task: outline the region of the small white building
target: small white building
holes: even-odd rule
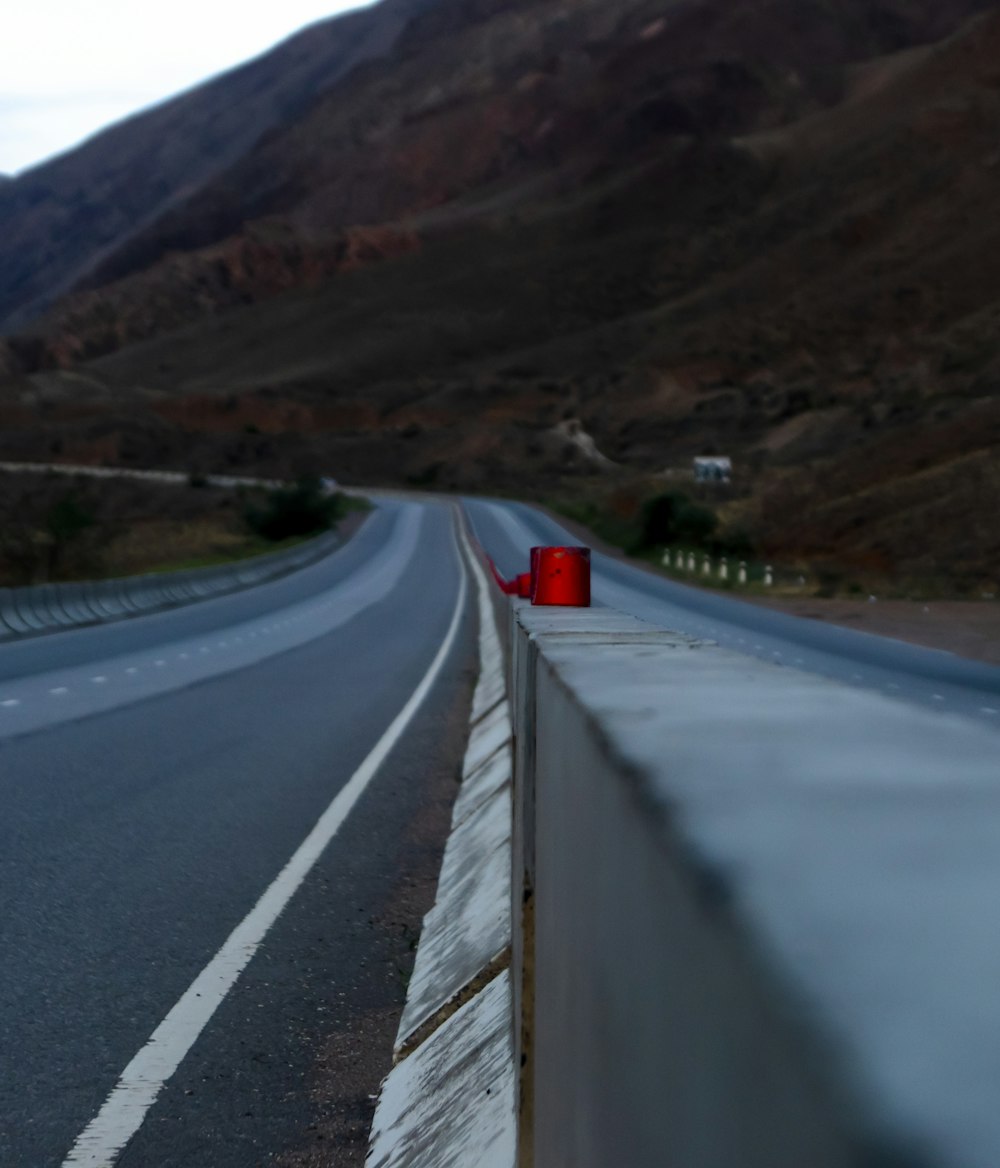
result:
[[[727,483],[731,481],[732,473],[732,463],[729,457],[696,457],[693,462],[695,481],[700,483],[717,482]]]

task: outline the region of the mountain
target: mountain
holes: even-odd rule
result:
[[[178,165],[169,197],[116,234],[110,204],[133,195],[128,183],[97,203],[101,231],[81,230],[38,272],[29,298],[7,297],[20,321],[50,300],[52,309],[0,345],[0,455],[271,469],[324,465],[344,479],[535,493],[606,490],[623,510],[642,492],[681,481],[694,453],[733,454],[739,475],[722,515],[782,562],[823,563],[849,580],[880,574],[982,590],[1000,571],[1000,549],[991,534],[1000,454],[1000,270],[992,211],[1000,188],[1000,13],[977,0],[433,0],[408,6],[386,3],[307,31],[291,42],[337,58],[294,108],[270,114],[195,177]],[[176,102],[223,98],[242,70]],[[152,112],[128,123],[132,143],[150,142]],[[290,85],[276,59],[246,67]],[[174,134],[187,143],[199,122],[182,120]],[[10,242],[0,272],[21,255]]]
[[[318,94],[361,63],[388,53],[411,15],[421,9],[421,0],[386,0],[376,21],[362,11],[313,25],[270,52],[199,87],[122,122],[88,140],[85,144],[0,186],[0,328],[14,328],[42,312],[53,299],[74,287],[101,259],[246,154],[265,133],[298,119]]]

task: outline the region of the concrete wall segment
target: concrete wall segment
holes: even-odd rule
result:
[[[32,631],[30,625],[26,624],[20,616],[16,600],[15,590],[3,589],[0,592],[0,622],[2,622],[5,635],[10,636],[16,636]]]
[[[393,1070],[383,1086],[365,1168],[513,1168],[516,1133],[514,1081],[510,1041],[510,976],[504,971]]]
[[[63,584],[58,587],[61,607],[66,614],[68,623],[71,627],[80,625],[88,618],[82,603],[82,587],[78,584]]]
[[[13,597],[20,620],[31,631],[39,631],[45,629],[49,623],[49,619],[40,611],[37,586],[32,586],[13,590]]]
[[[502,748],[509,745],[512,731],[509,714],[505,703],[500,703],[477,723],[476,732],[470,741],[463,765],[463,778],[467,778]]]
[[[59,623],[50,605],[50,597],[44,584],[36,584],[28,587],[19,599],[24,614],[30,621],[38,623],[42,628],[57,627]]]
[[[117,587],[115,591],[116,597],[126,614],[132,614],[141,611],[141,605],[137,604],[133,596],[133,586],[130,580],[124,579],[117,580]]]
[[[94,604],[97,610],[110,617],[116,619],[126,614],[126,610],[119,596],[119,580],[102,580],[96,582],[92,596]]]
[[[42,586],[48,610],[54,623],[63,627],[70,627],[77,622],[69,610],[66,603],[65,588],[58,585],[48,584]]]
[[[510,784],[512,776],[512,758],[509,745],[505,745],[478,768],[464,779],[453,809],[452,826],[457,826],[475,812],[479,807],[490,799],[504,786]]]
[[[397,1049],[404,1047],[417,1030],[468,986],[507,949],[510,943],[510,793],[507,785],[451,832],[444,856],[435,905],[426,916],[396,1042]]]
[[[609,764],[588,718],[542,664],[538,678],[537,843],[534,894],[534,1162],[554,1168],[593,1168],[615,1162],[641,1168],[704,1168],[731,1164],[746,1168],[843,1168],[853,1163],[850,1143],[838,1127],[835,1110],[814,1087],[789,1032],[734,929],[688,864],[686,848],[649,831],[648,816],[627,785],[609,777]]]
[[[667,632],[601,628],[601,610],[555,615],[521,607],[514,616],[515,874],[527,837],[537,870],[530,874],[536,917],[536,1161],[543,1165],[670,1164],[681,1168],[879,1164],[993,1168],[1000,1162],[1000,1015],[993,972],[1000,967],[1000,934],[992,908],[1000,882],[1000,775],[995,735],[961,718],[938,715],[798,672],[764,664]],[[535,840],[523,823],[533,789]],[[519,926],[514,914],[515,986]]]

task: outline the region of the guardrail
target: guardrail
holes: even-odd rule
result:
[[[56,474],[71,477],[122,478],[176,485],[192,483],[192,472],[187,472],[60,463],[32,463],[0,461],[0,471],[11,473],[40,474]],[[205,485],[228,488],[253,488],[278,489],[289,484],[281,480],[267,479],[244,476],[212,474],[197,475],[193,477],[201,480]]]
[[[126,618],[130,616],[179,606],[241,590],[290,573],[329,554],[341,541],[337,533],[331,532],[288,549],[214,567],[142,575],[91,582],[47,584],[0,590],[0,640],[9,639]]]
[[[1000,930],[995,909],[1000,881],[1000,778],[996,735],[961,718],[919,710],[876,694],[749,659],[606,609],[544,609],[514,600],[510,617],[513,736],[512,993],[519,1099],[518,1168],[919,1168],[996,1168],[1000,1159],[1000,1011]]]

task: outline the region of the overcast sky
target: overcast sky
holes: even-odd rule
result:
[[[263,52],[309,23],[360,5],[361,0],[173,0],[156,4],[127,0],[6,0],[0,28],[0,173],[12,174],[75,145],[106,125]]]

